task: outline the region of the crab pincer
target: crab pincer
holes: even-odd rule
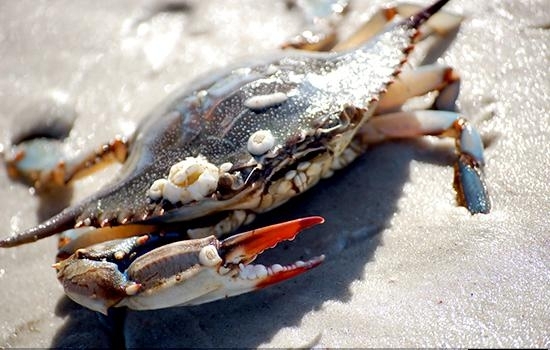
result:
[[[237,295],[266,287],[296,276],[319,265],[324,259],[323,255],[304,261],[297,261],[288,265],[275,264],[267,266],[251,263],[263,252],[286,240],[293,240],[300,231],[323,222],[324,218],[313,216],[294,220],[260,228],[232,236],[220,241],[213,236],[200,239],[185,240],[168,243],[173,237],[168,233],[161,235],[148,235],[104,243],[78,250],[70,257],[53,265],[68,297],[91,309],[107,314],[109,308],[124,306],[137,310],[156,309],[176,306],[200,304]]]

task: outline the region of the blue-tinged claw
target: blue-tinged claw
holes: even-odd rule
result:
[[[369,120],[362,129],[363,142],[369,143],[380,142],[392,138],[403,138],[416,137],[423,135],[451,136],[455,138],[458,156],[457,164],[455,168],[455,187],[457,191],[459,203],[467,207],[471,214],[484,213],[489,213],[491,206],[487,189],[483,177],[483,169],[485,164],[483,142],[479,133],[467,120],[455,112],[434,110],[415,110],[411,111],[403,111],[385,114]]]
[[[482,169],[469,157],[465,155],[461,155],[457,161],[456,172],[456,183],[460,198],[471,214],[483,213],[484,214],[489,213],[491,209],[491,205],[488,193],[483,177]]]
[[[38,137],[22,141],[13,146],[5,158],[8,173],[12,178],[21,180],[30,184],[37,189],[41,187],[61,186],[65,185],[70,181],[86,173],[90,173],[111,161],[116,160],[120,162],[126,160],[127,150],[127,140],[119,137],[91,152],[85,153],[72,148],[61,140],[49,137]]]
[[[470,123],[464,122],[462,124],[460,136],[460,146],[461,152],[471,155],[477,164],[481,167],[485,166],[485,162],[483,152],[484,148],[482,140],[480,134]]]
[[[460,199],[472,214],[483,213],[485,214],[490,212],[491,206],[487,189],[484,181],[483,170],[485,163],[483,152],[483,143],[479,132],[469,123],[464,120],[455,123],[455,127],[460,131],[459,141],[460,155],[457,161],[457,178],[458,182],[457,186]]]

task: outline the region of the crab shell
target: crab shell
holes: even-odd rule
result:
[[[131,140],[128,158],[115,181],[79,204],[68,208],[44,223],[27,231],[17,242],[31,241],[77,227],[89,226],[98,229],[86,235],[86,239],[76,239],[66,249],[69,254],[80,248],[106,240],[177,227],[183,238],[196,238],[227,233],[254,218],[255,214],[274,208],[317,183],[319,179],[332,174],[334,162],[348,146],[356,131],[374,112],[378,100],[400,70],[418,32],[416,28],[424,18],[420,15],[392,27],[364,45],[354,50],[334,53],[316,53],[290,52],[232,67],[199,79],[184,90],[177,91],[145,118]]]

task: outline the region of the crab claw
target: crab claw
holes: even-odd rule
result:
[[[224,264],[221,269],[229,269],[239,266],[239,279],[234,279],[231,283],[236,287],[245,292],[247,288],[254,289],[262,288],[280,282],[298,275],[310,269],[319,265],[324,259],[324,255],[312,259],[306,262],[300,261],[288,266],[282,266],[277,264],[267,267],[261,264],[255,265],[250,263],[259,255],[264,251],[275,246],[280,242],[286,240],[293,240],[298,233],[304,229],[324,222],[323,217],[308,217],[260,228],[230,237],[221,242],[221,248]]]
[[[129,268],[127,274],[130,279],[142,287],[138,294],[126,299],[120,304],[135,309],[155,309],[176,306],[200,304],[249,292],[289,279],[317,266],[324,260],[324,256],[315,257],[305,262],[299,261],[285,266],[277,264],[266,266],[259,264],[251,264],[259,254],[283,241],[293,239],[302,230],[325,221],[320,217],[307,217],[254,230],[232,236],[220,242],[213,236],[202,239],[182,241],[160,247],[138,258]],[[164,262],[161,267],[157,262]],[[156,263],[156,268],[150,268]]]
[[[221,241],[212,236],[201,239],[185,240],[167,244],[161,242],[166,235],[133,237],[129,239],[108,242],[79,250],[68,258],[54,265],[67,295],[76,302],[89,308],[106,314],[110,307],[126,306],[135,310],[158,309],[176,306],[200,304],[245,293],[274,284],[298,275],[320,264],[325,256],[315,257],[305,262],[299,261],[285,266],[277,264],[267,266],[252,263],[262,252],[275,246],[282,241],[294,239],[298,233],[304,229],[323,222],[322,217],[307,217],[257,229],[233,236]]]

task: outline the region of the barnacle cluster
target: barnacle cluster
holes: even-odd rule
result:
[[[164,199],[174,204],[180,202],[184,204],[194,201],[197,201],[209,196],[216,190],[218,184],[220,169],[215,165],[211,163],[204,157],[199,155],[198,157],[188,157],[184,160],[173,165],[170,170],[168,177],[154,181],[148,191],[147,195],[153,200]]]

